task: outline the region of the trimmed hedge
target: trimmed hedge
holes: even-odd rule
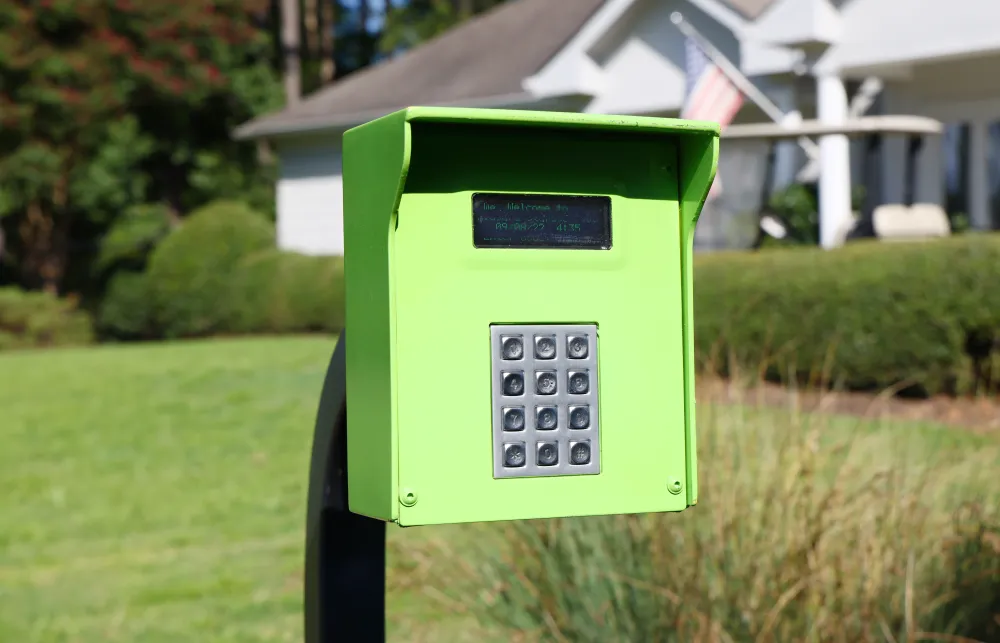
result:
[[[786,381],[822,378],[850,389],[876,390],[891,387],[921,395],[970,392],[996,388],[1000,364],[1000,235],[970,234],[932,241],[900,243],[858,242],[830,252],[812,248],[779,249],[750,254],[722,253],[698,256],[695,263],[695,339],[701,368],[725,373],[733,366],[766,372],[769,377]]]
[[[248,257],[239,266],[230,285],[227,306],[229,314],[227,326],[233,333],[249,333],[339,332],[343,327],[344,315],[343,257],[315,257],[271,249]]]
[[[889,387],[920,395],[995,391],[1000,385],[1000,235],[968,234],[935,241],[901,243],[857,242],[833,251],[799,247],[748,253],[716,253],[696,256],[695,265],[695,339],[700,369],[729,374],[733,368],[762,372],[771,379],[833,384],[856,390],[879,390]],[[155,250],[147,274],[119,274],[112,283],[101,310],[100,326],[104,334],[124,339],[260,333],[338,332],[344,320],[343,260],[339,257],[314,257],[274,250],[273,228],[263,217],[236,203],[216,203],[193,215]]]
[[[119,271],[110,281],[98,311],[98,328],[104,338],[120,340],[154,339],[236,334],[272,334],[306,332],[340,332],[344,323],[343,259],[339,257],[316,257],[275,250],[273,227],[264,217],[236,202],[216,202],[193,214],[154,251],[147,272]]]
[[[90,318],[85,312],[78,310],[75,303],[67,299],[60,299],[48,293],[23,291],[17,288],[0,288],[0,351],[16,349],[80,345],[89,343],[94,339]]]
[[[177,230],[171,233],[152,253],[147,273],[152,319],[159,333],[168,338],[203,336],[224,332],[227,313],[224,303],[230,282],[238,264],[249,254],[275,246],[274,226],[261,215],[240,202],[220,201],[208,205],[192,213]]]

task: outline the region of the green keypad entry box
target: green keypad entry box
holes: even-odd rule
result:
[[[351,129],[343,136],[346,318],[347,474],[350,511],[403,526],[607,514],[680,511],[697,503],[697,483],[692,320],[692,245],[694,228],[717,168],[719,127],[714,123],[669,119],[508,110],[413,107]]]

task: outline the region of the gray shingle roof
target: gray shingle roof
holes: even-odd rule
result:
[[[539,71],[577,32],[605,0],[511,0],[400,56],[355,73],[332,85],[316,92],[290,108],[258,118],[238,128],[235,134],[238,138],[249,138],[342,125],[352,125],[408,106],[487,103],[524,95],[521,81]]]
[[[776,2],[776,0],[724,0],[725,4],[729,5],[733,9],[745,17],[751,19],[755,19],[761,15],[766,9]]]

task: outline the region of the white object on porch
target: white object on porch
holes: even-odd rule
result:
[[[931,203],[918,203],[911,206],[899,204],[888,204],[877,207],[873,214],[873,224],[876,235],[880,240],[891,241],[898,241],[945,237],[951,234],[950,224],[945,210],[939,205]]]

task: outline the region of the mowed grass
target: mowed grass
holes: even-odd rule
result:
[[[336,340],[320,338],[293,338],[194,342],[3,354],[0,362],[0,641],[300,641],[303,547],[306,488],[314,418],[323,377]],[[395,640],[459,640],[472,629],[462,618],[436,613],[402,574],[390,574],[390,631]]]
[[[0,354],[0,641],[300,641],[304,518],[310,444],[318,396],[335,340],[320,337],[213,341]],[[405,530],[391,529],[388,615],[391,641],[511,641],[508,634],[480,629],[466,604],[448,601],[440,581],[470,540],[505,533],[497,524]],[[933,425],[867,424],[844,418],[812,420],[782,410],[703,406],[698,422],[707,446],[719,427],[741,426],[745,433],[778,426],[809,432],[821,427],[821,443],[857,433],[867,446],[856,457],[876,465],[889,453],[906,454],[918,472],[928,461],[993,463],[997,440]],[[978,488],[948,485],[959,496],[996,492],[985,487],[997,478],[986,474],[969,478]],[[696,512],[713,512],[705,497]],[[702,470],[713,464],[710,450]]]

